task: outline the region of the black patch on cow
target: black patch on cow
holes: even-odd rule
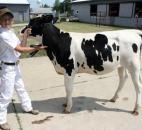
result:
[[[119,50],[119,46],[117,46],[117,53]]]
[[[80,66],[84,67],[84,61],[83,64]]]
[[[108,61],[113,62],[112,53],[111,48],[108,44],[106,49],[105,47],[104,50],[102,52],[102,57],[104,61],[110,60]]]
[[[116,47],[117,47],[115,43],[112,45],[114,51],[116,51]]]
[[[142,43],[140,46],[140,57],[141,59],[142,47]]]
[[[66,71],[66,73],[70,76],[71,76],[72,71],[74,68],[74,66],[73,59],[67,61],[67,65],[65,66],[64,67]]]
[[[90,39],[91,40],[87,40],[83,39],[82,44],[82,46],[81,46],[87,59],[87,64],[91,69],[93,65],[94,69],[94,70],[98,71],[102,71],[104,70],[103,66],[103,62],[106,61],[113,62],[112,54],[112,50],[110,46],[108,44],[108,40],[106,36],[102,34],[97,34],[95,37],[94,41]],[[98,55],[97,53],[98,51]]]
[[[134,42],[132,45],[133,52],[137,53],[138,48],[136,44]]]
[[[80,66],[84,69],[85,69],[84,65],[84,61],[83,64]]]
[[[97,75],[97,71],[94,70],[94,74],[95,72]]]
[[[78,63],[77,61],[77,67],[81,66],[80,65],[79,61]]]
[[[95,45],[94,43],[96,50],[101,51],[103,50],[105,46],[108,42],[108,40],[106,36],[101,34],[96,34],[95,39]]]
[[[117,56],[117,61],[119,61],[119,56]]]
[[[58,64],[65,69],[67,74],[71,77],[72,71],[74,68],[74,63],[73,59],[69,59],[70,53],[71,55],[70,48],[72,39],[69,34],[69,33],[60,32],[60,30],[58,28],[51,24],[45,24],[43,31],[43,45],[49,46],[48,47],[46,51],[48,56],[49,56],[50,60],[54,60],[53,59],[55,55]]]
[[[142,50],[142,43],[140,46],[140,50]]]

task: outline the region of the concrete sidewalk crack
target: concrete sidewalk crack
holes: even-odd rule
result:
[[[18,123],[19,129],[19,130],[23,130],[20,118],[17,111],[14,101],[14,99],[12,99],[12,104],[16,118]]]
[[[74,82],[74,85],[86,83],[90,81],[98,80],[99,79],[100,80],[112,77],[116,76],[118,75],[112,75],[108,76],[100,76],[92,80],[93,79],[89,80],[86,80]],[[27,91],[31,93],[32,92],[37,92],[46,90],[51,89],[62,87],[64,87],[64,84],[60,85],[54,86],[47,87],[49,88],[44,88],[35,90],[31,90]]]

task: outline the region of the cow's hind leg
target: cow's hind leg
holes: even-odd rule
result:
[[[134,109],[132,113],[132,114],[137,115],[139,114],[139,110],[141,106],[141,98],[142,88],[142,84],[140,80],[141,80],[140,77],[141,76],[140,73],[140,68],[138,63],[137,66],[136,64],[133,68],[132,66],[131,69],[129,69],[132,79],[133,83],[135,87],[136,93],[136,101]]]
[[[72,106],[72,98],[73,84],[74,79],[75,75],[76,74],[73,74],[70,76],[67,74],[64,75],[64,79],[66,94],[66,103],[63,105],[65,106],[64,113],[70,113]]]
[[[123,67],[119,67],[121,68],[118,68],[119,82],[118,88],[113,97],[110,101],[113,102],[117,101],[116,100],[119,96],[119,94],[123,87],[127,78],[128,78],[128,75],[126,69]]]

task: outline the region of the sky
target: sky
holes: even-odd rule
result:
[[[38,1],[41,1],[42,4],[46,4],[52,7],[55,2],[55,0],[28,0],[31,6],[31,8],[36,8],[40,6],[38,5],[40,5]],[[60,0],[61,3],[63,0]]]

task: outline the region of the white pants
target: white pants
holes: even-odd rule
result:
[[[16,91],[20,100],[21,104],[22,107],[24,111],[28,111],[32,110],[31,100],[30,99],[27,92],[26,91],[24,87],[24,84],[22,79],[21,74],[19,67],[20,66],[14,65],[16,66],[6,65],[2,64],[2,69],[0,73],[1,73],[0,76],[1,81],[0,86],[0,124],[6,123],[7,121],[6,117],[7,115],[7,108],[12,98],[14,89],[14,87]]]

